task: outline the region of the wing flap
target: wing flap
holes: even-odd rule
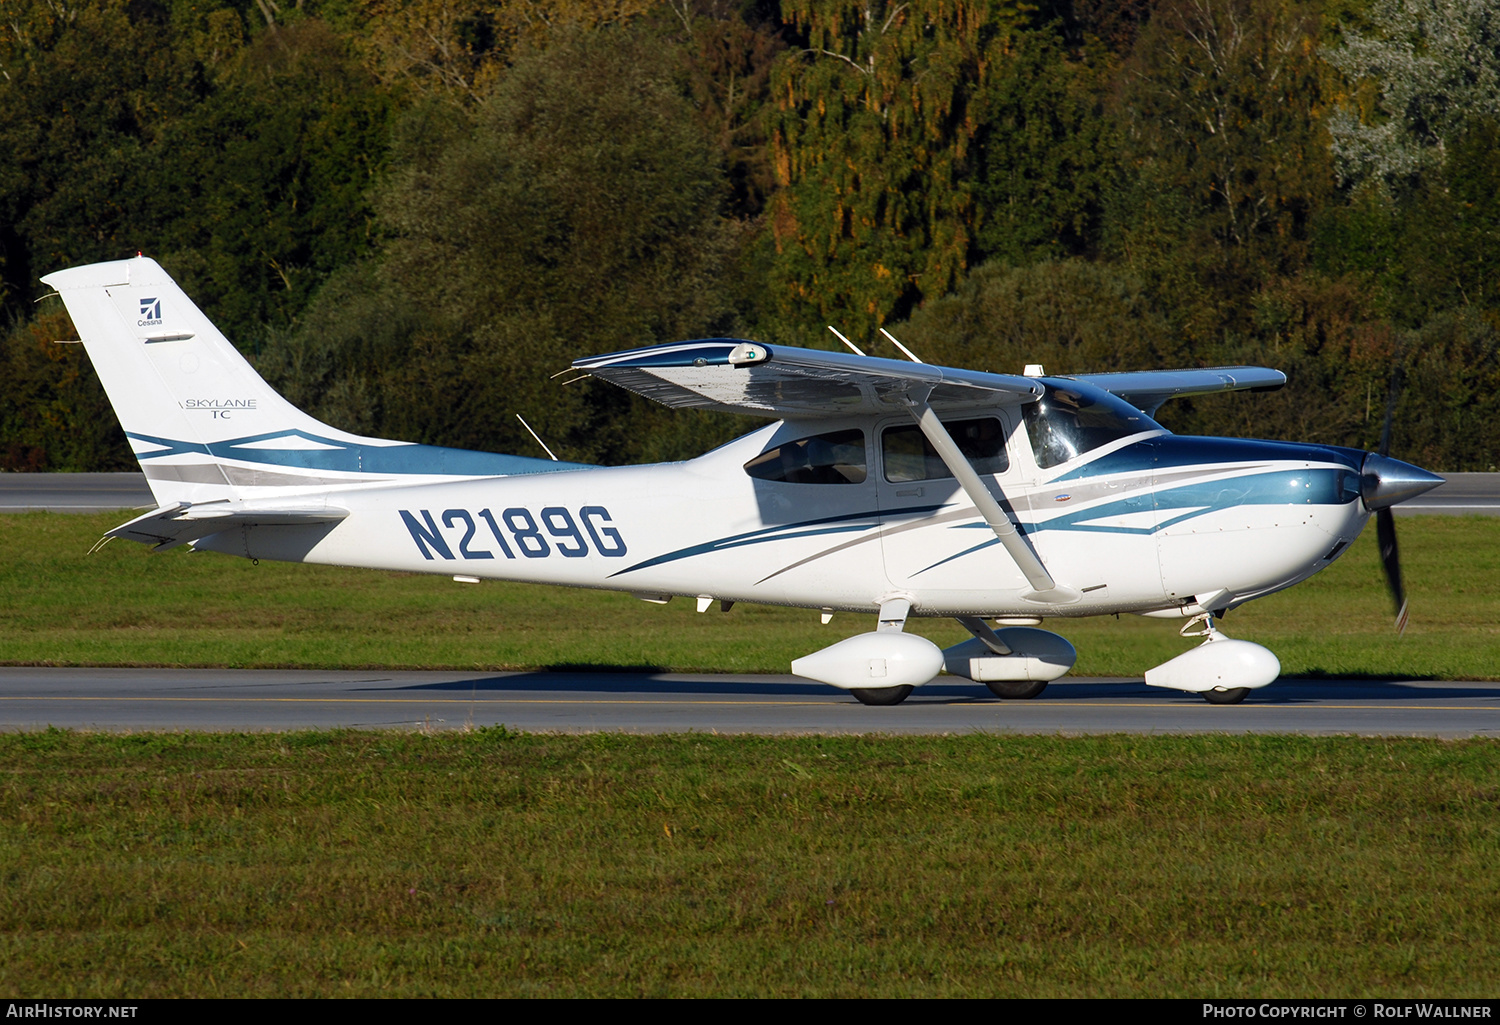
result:
[[[572,367],[667,405],[782,418],[823,418],[905,411],[908,391],[928,391],[927,402],[943,411],[1032,402],[1044,391],[1039,382],[1020,376],[992,374],[889,359],[783,346],[765,346],[736,339],[704,339],[605,354],[575,361]],[[731,361],[731,354],[753,348],[754,360]]]

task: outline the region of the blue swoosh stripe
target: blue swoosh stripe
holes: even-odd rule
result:
[[[802,537],[851,532],[880,526],[880,513],[873,509],[854,514],[845,514],[761,529],[698,544],[663,554],[616,572],[611,577],[699,555],[743,546]],[[941,503],[936,505],[903,509],[903,513],[930,512],[943,507]]]
[[[586,464],[413,444],[382,446],[353,445],[298,430],[286,430],[205,444],[127,432],[130,439],[165,447],[164,451],[147,453],[137,457],[140,462],[191,453],[274,466],[318,470],[406,475],[417,474],[495,476],[554,472],[561,470],[593,468]],[[254,444],[293,436],[333,448],[310,450],[259,449]]]
[[[1159,522],[1153,527],[1124,527],[1095,524],[1086,521],[1148,511],[1151,507],[1139,499],[1121,500],[1092,508],[1073,511],[1047,520],[1017,525],[1027,535],[1050,530],[1149,535],[1194,518],[1242,505],[1344,505],[1358,497],[1358,477],[1350,471],[1327,469],[1275,471],[1210,482],[1190,484],[1158,492],[1155,496],[1155,510],[1188,510]],[[919,575],[997,543],[999,539],[991,539],[933,563],[911,575]],[[954,529],[987,528],[986,524],[965,523]]]
[[[1361,468],[1365,453],[1359,450],[1339,447],[1243,439],[1164,435],[1124,447],[1085,464],[1054,479],[1054,483],[1091,477],[1201,464],[1273,460],[1314,461],[1343,465],[1356,472]]]

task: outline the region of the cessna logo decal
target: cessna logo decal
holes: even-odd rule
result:
[[[160,299],[156,297],[143,298],[139,300],[141,318],[138,322],[138,326],[157,326],[162,324],[161,307]]]

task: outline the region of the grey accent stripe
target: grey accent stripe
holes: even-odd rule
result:
[[[142,465],[143,471],[148,480],[152,479],[192,483],[226,485],[230,483],[217,463],[204,464],[150,465]]]
[[[361,477],[357,478],[332,478],[310,475],[293,474],[211,463],[205,464],[143,465],[143,472],[148,479],[247,487],[310,486],[330,486],[357,483],[365,484],[385,482],[388,478]]]
[[[238,486],[328,486],[356,483],[364,484],[385,482],[388,478],[361,477],[357,478],[330,478],[317,476],[281,473],[264,470],[226,465],[220,467],[231,484]]]

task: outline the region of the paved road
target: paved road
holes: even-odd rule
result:
[[[50,511],[57,512],[88,512],[155,507],[155,503],[141,473],[24,474],[0,472],[0,512]],[[1454,473],[1447,475],[1448,483],[1413,501],[1397,507],[1398,514],[1500,515],[1500,473]]]
[[[1415,499],[1395,507],[1396,515],[1500,515],[1500,473],[1444,473],[1447,483]]]
[[[0,512],[50,511],[55,512],[89,512],[156,507],[154,500],[142,473],[0,473]]]
[[[529,731],[709,732],[778,734],[831,733],[1276,733],[1462,737],[1500,735],[1500,682],[1345,681],[1282,680],[1236,706],[1211,706],[1198,697],[1150,689],[1138,680],[1067,679],[1051,685],[1041,699],[1019,702],[996,701],[980,686],[945,679],[923,688],[895,708],[868,708],[836,690],[790,677],[614,673],[496,673],[0,668],[0,729],[29,730],[54,726],[97,730],[192,729],[259,731],[333,727],[452,728],[501,724]]]

